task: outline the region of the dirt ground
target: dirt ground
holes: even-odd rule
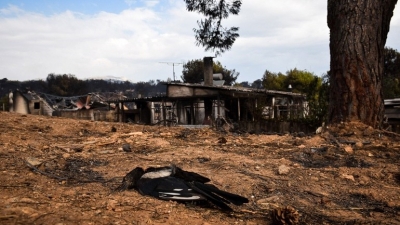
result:
[[[365,125],[354,123],[331,128],[319,135],[293,134],[254,135],[218,132],[210,128],[200,129],[188,129],[177,127],[148,126],[118,123],[98,122],[0,112],[0,224],[211,224],[273,224],[271,213],[288,206],[293,208],[292,212],[298,212],[300,224],[400,224],[400,150],[399,137],[392,133],[375,130]],[[163,166],[174,164],[186,170],[197,172],[210,178],[213,184],[222,189],[242,195],[250,199],[249,203],[239,207],[233,205],[234,213],[222,212],[216,208],[164,201],[141,195],[134,191],[112,192],[121,182],[124,175],[136,167]],[[123,151],[124,144],[131,146],[131,152]]]

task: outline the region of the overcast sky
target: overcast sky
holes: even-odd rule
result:
[[[173,79],[173,69],[178,80],[182,73],[182,63],[195,59],[201,59],[205,56],[213,56],[212,52],[205,52],[203,48],[196,46],[193,30],[202,16],[196,13],[186,11],[184,0],[33,0],[0,0],[0,79],[19,80],[45,79],[49,73],[62,74],[72,74],[81,79],[103,77],[117,77],[134,82],[140,81]],[[240,15],[230,17],[225,26],[240,26],[240,36],[234,44],[231,50],[214,59],[221,62],[227,69],[235,69],[240,73],[238,81],[253,81],[262,78],[265,70],[284,73],[289,70],[295,68],[312,72],[319,77],[329,70],[329,30],[326,23],[327,9],[327,0],[244,0]],[[387,45],[400,51],[400,8],[398,4],[392,19]]]

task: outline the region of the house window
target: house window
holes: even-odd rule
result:
[[[34,109],[40,109],[40,102],[34,102]]]
[[[154,103],[155,113],[160,113],[160,109],[161,105],[156,103],[155,105]]]

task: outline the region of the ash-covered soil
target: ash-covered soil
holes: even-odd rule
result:
[[[298,216],[298,224],[400,224],[400,149],[399,136],[390,132],[380,131],[358,123],[344,124],[331,128],[319,135],[290,134],[280,135],[258,135],[227,133],[208,129],[187,129],[179,127],[148,126],[118,123],[98,122],[0,112],[0,224],[205,224],[272,224],[277,219],[283,221],[280,211],[289,205],[292,210],[284,216]],[[124,175],[136,167],[163,166],[175,164],[183,169],[199,173],[210,178],[213,184],[224,190],[242,195],[250,199],[250,203],[234,208],[234,213],[226,213],[210,206],[164,201],[141,195],[134,191],[112,192],[121,182]],[[131,152],[123,151],[123,145],[131,147]]]

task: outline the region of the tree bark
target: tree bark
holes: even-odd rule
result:
[[[381,125],[384,115],[383,93],[381,87],[384,65],[384,49],[387,37],[389,31],[390,23],[397,0],[328,0],[328,26],[330,29],[330,48],[331,60],[329,76],[330,76],[330,103],[328,119],[331,124],[348,121],[359,121],[377,128]]]

